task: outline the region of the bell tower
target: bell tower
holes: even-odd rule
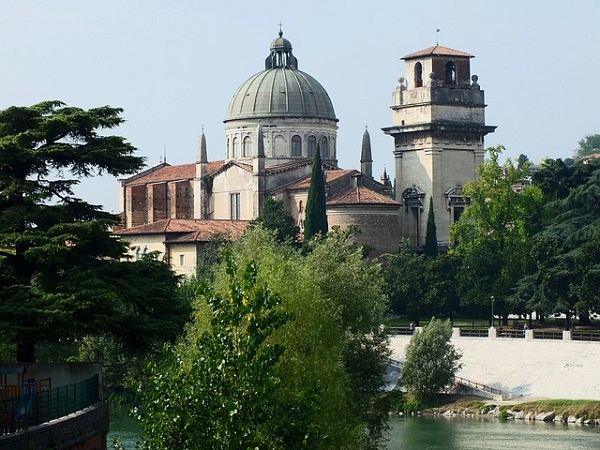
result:
[[[476,177],[477,167],[484,160],[484,136],[494,131],[496,127],[485,125],[485,110],[484,93],[479,86],[477,76],[470,73],[470,62],[474,55],[437,45],[432,47],[404,56],[406,78],[400,78],[392,99],[392,126],[382,130],[393,137],[396,175],[396,198],[402,205],[400,212],[400,224],[402,235],[409,238],[414,248],[423,247],[425,239],[429,197],[433,199],[438,241],[443,247],[449,245],[449,229],[451,224],[458,220],[468,200],[462,197],[462,185]]]

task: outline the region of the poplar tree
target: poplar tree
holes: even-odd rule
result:
[[[325,177],[322,165],[319,146],[318,145],[313,158],[310,185],[306,207],[306,212],[304,232],[304,243],[309,242],[312,237],[318,234],[326,235],[328,228],[326,206]]]
[[[426,231],[426,239],[424,248],[424,252],[427,257],[437,257],[438,255],[437,234],[436,230],[435,217],[433,207],[433,200],[430,196],[428,215]]]

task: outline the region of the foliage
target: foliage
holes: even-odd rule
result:
[[[470,202],[458,222],[451,227],[451,240],[456,243],[452,251],[463,259],[463,268],[460,279],[464,304],[482,306],[488,302],[491,294],[496,298],[495,311],[506,318],[509,311],[519,311],[525,307],[521,304],[510,304],[506,301],[513,287],[524,274],[531,273],[534,269],[531,260],[528,256],[531,246],[531,236],[541,228],[540,218],[544,200],[539,188],[523,184],[529,177],[529,164],[525,163],[522,168],[517,168],[509,158],[503,165],[498,160],[504,148],[501,146],[487,149],[490,158],[478,167],[478,177],[473,181],[466,184],[463,190],[464,194],[470,198]]]
[[[418,325],[419,319],[428,311],[428,307],[423,300],[426,294],[427,286],[425,282],[426,268],[427,262],[425,258],[414,253],[408,241],[401,241],[399,253],[386,255],[383,271],[383,275],[386,282],[385,288],[390,301],[390,310],[395,314],[402,315],[406,315]]]
[[[387,422],[388,398],[380,389],[388,351],[386,339],[379,328],[379,316],[385,309],[385,297],[382,293],[382,281],[378,266],[363,259],[361,251],[351,244],[348,232],[334,231],[327,238],[313,242],[310,254],[306,256],[291,246],[276,242],[273,236],[262,227],[256,227],[231,246],[232,259],[241,268],[252,262],[257,266],[256,285],[269,287],[282,300],[273,310],[293,318],[272,333],[261,345],[278,345],[283,351],[276,363],[269,368],[270,377],[279,381],[276,387],[262,402],[268,402],[271,413],[269,423],[255,425],[258,430],[269,429],[261,435],[272,448],[313,448],[317,449],[370,448],[380,442]],[[199,361],[205,359],[202,348],[197,345],[208,334],[215,334],[213,320],[215,308],[207,302],[205,294],[194,302],[193,322],[187,327],[184,341],[177,347],[169,367],[176,366],[176,374],[170,375],[173,369],[156,371],[154,379],[169,378],[169,382],[151,390],[158,396],[161,390],[171,392],[167,396],[177,399],[178,389],[186,390],[187,400],[170,407],[175,417],[178,408],[194,409],[197,401],[189,398],[203,392],[186,374],[195,371]],[[210,293],[223,298],[230,296],[231,282],[225,266],[221,266],[210,285]],[[196,412],[188,411],[179,416],[185,424],[180,427],[193,434],[202,422]],[[155,416],[155,427],[159,427],[162,419]]]
[[[433,206],[433,197],[430,197],[428,213],[426,233],[426,237],[424,249],[424,254],[428,257],[432,257],[434,258],[438,256],[438,248],[436,227],[434,211]]]
[[[290,319],[290,315],[276,308],[281,303],[281,298],[257,282],[257,266],[250,263],[239,273],[230,256],[227,262],[229,285],[228,294],[223,296],[207,290],[204,297],[213,311],[210,327],[197,342],[198,358],[184,365],[173,349],[165,349],[166,369],[154,365],[152,369],[154,375],[142,391],[146,410],[140,417],[144,432],[145,446],[154,449],[171,449],[175,448],[202,449],[289,448],[298,448],[312,439],[309,430],[302,430],[307,433],[282,435],[273,418],[282,419],[290,414],[275,401],[280,393],[281,381],[273,370],[285,350],[280,344],[269,342],[269,338]],[[306,400],[301,405],[306,406]]]
[[[38,342],[70,341],[88,335],[111,333],[123,340],[126,347],[136,348],[173,335],[181,324],[181,308],[176,304],[169,304],[178,281],[165,265],[156,261],[128,263],[119,261],[126,253],[126,244],[112,237],[110,227],[116,223],[118,218],[102,211],[100,206],[89,204],[73,196],[73,188],[81,178],[106,173],[116,176],[135,172],[141,168],[144,159],[132,155],[135,149],[122,138],[104,133],[123,122],[120,109],[106,106],[87,110],[66,106],[59,101],[48,101],[28,107],[11,107],[0,112],[0,336],[3,341],[17,343],[17,361],[35,361],[35,347]]]
[[[433,318],[429,324],[420,332],[415,333],[407,347],[405,360],[402,371],[402,382],[406,389],[420,401],[425,403],[453,381],[456,372],[461,366],[458,362],[461,356],[455,349],[450,341],[452,334],[452,327],[449,321],[444,322],[438,319]]]
[[[99,325],[93,321],[92,312],[99,306],[90,295],[99,283],[95,275],[98,268],[104,265],[103,258],[118,258],[123,254],[124,245],[109,237],[107,228],[113,218],[96,207],[73,197],[72,189],[80,177],[106,172],[115,175],[133,172],[141,167],[142,160],[132,156],[134,148],[119,137],[98,135],[97,130],[113,128],[121,123],[120,109],[105,107],[84,111],[55,101],[42,103],[29,107],[12,107],[0,112],[0,270],[0,313],[3,337],[17,344],[18,361],[33,360],[35,341],[72,335],[75,329]],[[68,279],[73,284],[83,282],[79,294],[62,292]]]
[[[555,195],[556,200],[549,203],[547,209],[552,213],[552,218],[544,229],[535,236],[532,255],[537,267],[535,275],[528,278],[524,285],[533,292],[532,298],[538,308],[545,308],[544,313],[557,312],[565,313],[568,319],[577,312],[586,319],[589,311],[597,311],[600,307],[600,274],[600,202],[600,162],[589,161],[585,164],[578,163],[565,172],[566,181],[558,180],[560,184],[565,183],[572,186],[565,196]],[[556,192],[561,192],[560,185]]]
[[[308,243],[312,237],[318,234],[326,235],[328,228],[326,206],[325,177],[322,165],[319,145],[316,150],[312,162],[312,169],[309,189],[306,207],[304,233],[304,242]]]
[[[282,201],[275,200],[271,197],[267,197],[265,201],[263,211],[260,216],[256,219],[255,223],[260,224],[267,229],[274,232],[276,240],[280,242],[296,242],[299,238],[299,228],[295,223],[294,219],[290,213],[284,208]]]
[[[580,140],[578,142],[578,148],[574,151],[574,155],[575,159],[580,159],[586,156],[600,153],[600,134],[590,134],[585,136]]]
[[[385,288],[390,300],[390,310],[395,314],[408,316],[412,322],[418,325],[420,317],[435,315],[452,318],[460,309],[460,298],[457,280],[459,276],[461,265],[461,259],[453,254],[443,254],[435,258],[427,258],[423,255],[419,255],[413,252],[409,242],[403,241],[399,254],[389,254],[384,257],[383,275],[386,282]]]

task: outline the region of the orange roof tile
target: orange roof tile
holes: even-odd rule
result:
[[[152,171],[142,177],[136,178],[126,184],[136,185],[181,180],[187,180],[195,178],[196,164],[191,162],[190,164],[176,165],[167,165]],[[214,161],[207,163],[207,173],[211,174],[219,169],[223,166],[224,161]]]
[[[115,233],[120,236],[128,236],[154,234],[179,234],[182,236],[171,236],[167,242],[198,241],[204,242],[209,240],[216,235],[224,235],[233,238],[239,237],[244,234],[251,222],[247,221],[215,220],[185,219],[165,219],[153,223],[121,230]]]
[[[342,191],[331,198],[327,200],[327,205],[344,205],[359,204],[363,205],[367,204],[380,205],[391,205],[398,206],[401,204],[387,196],[376,192],[363,186],[357,187],[350,187]]]
[[[326,184],[334,181],[342,177],[357,172],[354,170],[345,170],[339,169],[337,170],[326,170],[325,173]],[[293,182],[286,186],[286,189],[301,190],[308,190],[310,186],[310,181],[311,175],[306,176]]]
[[[406,55],[400,59],[407,60],[414,59],[422,57],[431,56],[448,56],[465,57],[472,58],[475,56],[468,53],[442,46],[437,45]]]

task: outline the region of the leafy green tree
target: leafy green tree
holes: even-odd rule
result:
[[[313,158],[310,184],[306,207],[304,233],[304,242],[309,242],[312,237],[318,234],[325,235],[328,231],[326,203],[325,176],[323,170],[319,146],[318,145]]]
[[[278,242],[296,242],[299,238],[299,228],[295,223],[294,219],[290,213],[285,208],[282,201],[276,200],[269,196],[265,201],[262,214],[258,217],[255,223],[260,224],[267,229],[273,231]]]
[[[585,164],[577,163],[572,168],[572,174],[567,178],[567,183],[572,186],[564,198],[559,198],[547,204],[547,208],[552,214],[552,218],[546,227],[535,236],[532,253],[537,269],[535,276],[529,277],[526,287],[534,292],[533,299],[538,302],[539,307],[545,307],[545,313],[560,312],[567,314],[567,326],[570,326],[570,318],[577,313],[585,323],[589,312],[600,308],[597,284],[600,268],[598,246],[600,234],[600,164],[594,160]]]
[[[145,344],[145,340],[154,332],[163,333],[171,328],[166,322],[159,325],[152,318],[156,307],[162,312],[168,310],[169,298],[159,297],[173,286],[168,278],[163,286],[146,287],[140,277],[154,271],[165,276],[165,268],[153,262],[127,264],[119,261],[126,253],[126,244],[112,237],[109,228],[117,222],[117,217],[102,211],[100,206],[89,204],[73,196],[73,188],[81,178],[106,173],[116,176],[137,172],[143,165],[143,159],[133,155],[135,148],[120,137],[104,133],[123,122],[120,109],[106,106],[87,110],[67,106],[57,101],[48,101],[28,107],[11,107],[0,112],[0,335],[5,342],[17,343],[17,361],[35,361],[35,343],[63,341],[111,330],[133,345]],[[142,293],[150,295],[148,299],[139,297]]]
[[[229,286],[228,293],[222,296],[207,290],[204,296],[213,313],[209,327],[197,341],[198,357],[184,366],[173,349],[166,349],[167,368],[154,365],[152,381],[140,392],[144,398],[145,412],[140,417],[144,432],[145,445],[149,448],[166,450],[176,448],[195,449],[300,448],[310,437],[306,435],[279,435],[280,429],[271,426],[274,417],[289,416],[287,412],[280,409],[275,401],[281,386],[281,379],[274,374],[274,368],[285,350],[280,344],[269,342],[269,338],[289,320],[290,316],[278,308],[281,298],[257,282],[257,266],[249,262],[240,274],[229,256],[227,263]]]
[[[424,249],[424,254],[429,257],[433,257],[434,258],[438,256],[438,248],[436,227],[434,211],[433,206],[433,199],[434,198],[430,197],[428,213],[426,233],[426,237]]]
[[[456,350],[451,342],[452,328],[450,321],[443,321],[433,318],[429,324],[420,332],[414,333],[406,350],[406,355],[402,370],[402,385],[426,405],[431,400],[432,396],[438,393],[453,382],[456,372],[462,366],[458,362],[461,356]]]
[[[457,243],[452,250],[463,259],[463,268],[460,281],[464,305],[486,307],[491,294],[495,297],[495,310],[507,320],[508,313],[515,309],[521,309],[522,305],[509,304],[507,298],[511,293],[513,288],[523,275],[531,273],[534,269],[529,253],[531,246],[531,238],[541,227],[539,220],[544,200],[538,187],[524,185],[521,190],[517,189],[529,175],[529,163],[519,170],[509,158],[503,165],[498,160],[504,148],[500,146],[495,148],[488,148],[489,158],[478,169],[478,177],[464,186],[464,194],[470,198],[470,202],[458,222],[451,227],[451,241]]]
[[[393,313],[407,316],[418,325],[420,318],[429,313],[429,308],[425,301],[427,286],[425,282],[427,260],[421,255],[417,255],[412,249],[409,241],[405,240],[400,243],[400,253],[386,255],[383,270],[383,275],[386,282],[385,289],[390,301],[390,308]]]
[[[580,159],[586,156],[600,153],[600,134],[591,134],[584,136],[578,143],[578,148],[575,150],[574,155],[575,159]]]
[[[293,317],[267,339],[264,344],[279,344],[284,351],[269,373],[281,382],[269,399],[273,411],[267,427],[279,443],[268,448],[313,448],[317,449],[372,448],[381,442],[388,417],[385,393],[381,391],[385,366],[389,352],[386,338],[379,328],[381,315],[386,308],[379,268],[363,258],[361,250],[351,243],[348,231],[333,230],[325,239],[313,241],[310,253],[306,256],[292,246],[276,242],[272,234],[258,226],[230,246],[236,265],[243,267],[253,261],[259,269],[256,274],[257,286],[267,286],[282,299],[274,309]],[[204,296],[194,302],[193,322],[187,328],[184,342],[176,350],[183,371],[203,357],[197,344],[210,329],[214,308],[207,304]],[[210,286],[215,295],[229,298],[229,277],[222,266]],[[190,415],[183,419],[191,434],[199,422]],[[179,390],[179,378],[175,376],[174,385]],[[167,388],[166,384],[155,391]]]

